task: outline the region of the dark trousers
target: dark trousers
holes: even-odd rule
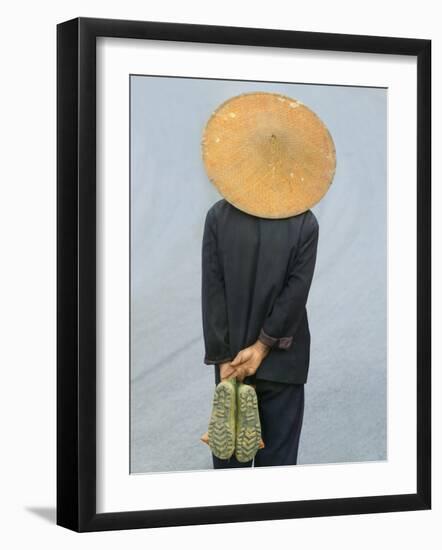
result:
[[[223,460],[216,457],[212,454],[213,464],[215,469],[242,467],[252,467],[290,465],[296,465],[300,435],[302,426],[304,409],[304,384],[274,384],[269,387],[257,379],[256,388],[262,432],[262,438],[266,448],[259,449],[253,460],[245,463],[238,462],[234,455],[229,459]]]

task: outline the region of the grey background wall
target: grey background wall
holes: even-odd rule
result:
[[[207,427],[214,385],[213,367],[204,365],[200,299],[201,241],[206,210],[221,197],[206,177],[201,159],[200,142],[204,126],[212,111],[226,98],[248,91],[276,91],[298,98],[315,111],[327,125],[334,139],[337,152],[337,169],[332,188],[314,209],[320,225],[318,258],[308,303],[312,342],[310,370],[306,390],[306,407],[299,454],[299,464],[335,463],[386,459],[387,438],[386,429],[386,285],[387,281],[386,242],[387,237],[386,136],[387,91],[382,89],[138,76],[131,79],[131,455],[132,473],[202,469],[212,468],[209,449],[198,440]]]

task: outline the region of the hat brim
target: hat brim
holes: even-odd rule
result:
[[[323,121],[310,109],[301,102],[283,94],[267,92],[251,92],[235,96],[222,103],[212,114],[205,127],[201,144],[203,160],[207,175],[225,199],[239,209],[253,215],[266,218],[283,218],[300,214],[315,205],[327,192],[334,178],[336,167],[336,153],[333,139]]]

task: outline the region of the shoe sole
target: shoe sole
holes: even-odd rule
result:
[[[214,394],[211,416],[208,429],[208,443],[214,455],[220,459],[228,459],[233,455],[235,446],[235,414],[236,404],[235,387],[231,382],[223,381],[216,386]]]
[[[239,384],[237,391],[237,430],[235,452],[235,456],[239,462],[247,462],[253,459],[259,448],[261,436],[261,427],[259,415],[257,395],[253,387],[247,384]]]

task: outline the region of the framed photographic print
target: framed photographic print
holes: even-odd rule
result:
[[[430,40],[187,24],[78,18],[58,25],[57,93],[57,232],[57,523],[76,532],[430,509],[431,501],[430,213],[431,47]]]

